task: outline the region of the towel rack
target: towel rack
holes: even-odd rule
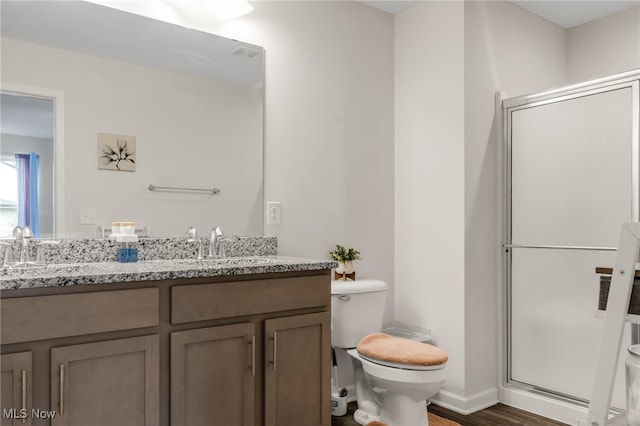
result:
[[[177,187],[157,186],[151,184],[147,187],[151,191],[160,191],[183,192],[201,192],[213,194],[216,194],[220,192],[219,188],[206,189],[192,188]]]

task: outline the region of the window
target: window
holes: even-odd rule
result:
[[[12,232],[18,221],[17,215],[18,205],[18,193],[17,176],[15,158],[13,155],[2,155],[0,158],[0,185],[0,238],[7,238],[12,236]]]

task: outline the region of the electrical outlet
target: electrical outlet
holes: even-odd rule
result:
[[[267,225],[281,225],[281,207],[280,202],[267,202]]]
[[[90,209],[86,208],[88,209],[80,209],[80,224],[85,224],[89,225],[96,224],[97,222],[97,218],[96,209]]]

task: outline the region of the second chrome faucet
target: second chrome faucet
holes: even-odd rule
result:
[[[224,246],[223,244],[224,234],[220,227],[216,226],[211,230],[209,250],[208,257],[216,259],[225,257]]]

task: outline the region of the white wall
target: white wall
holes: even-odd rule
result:
[[[445,385],[437,401],[463,412],[474,411],[497,401],[497,343],[499,264],[499,164],[496,136],[501,130],[495,120],[494,96],[497,91],[521,94],[556,86],[564,83],[565,37],[562,29],[508,2],[424,2],[396,17],[396,319],[433,329],[440,346],[450,354]]]
[[[258,235],[262,233],[262,91],[250,88],[72,52],[9,39],[2,39],[2,82],[64,91],[65,95],[65,168],[66,186],[65,209],[65,231],[68,236],[96,236],[96,225],[79,225],[80,208],[96,208],[97,223],[108,226],[112,221],[131,220],[142,226],[149,226],[153,236],[182,236],[192,224],[204,235],[215,225],[221,225],[229,235]],[[131,135],[137,137],[136,171],[132,173],[97,170],[97,136],[98,132]],[[152,193],[147,188],[149,184],[180,187],[220,187],[221,193],[215,196],[179,193]]]
[[[566,48],[566,39],[565,30],[509,2],[510,1],[469,1],[465,3],[465,52],[465,81],[471,85],[466,92],[465,100],[476,101],[480,95],[476,90],[477,86],[491,85],[492,89],[499,90],[506,96],[515,96],[549,89],[556,86],[565,84]],[[493,106],[493,99],[487,100],[487,94],[483,92],[482,97]]]
[[[500,117],[494,114],[494,94],[499,91],[506,97],[536,92],[584,80],[622,72],[638,66],[640,20],[637,9],[625,12],[566,31],[506,1],[465,2],[465,196],[466,233],[465,260],[466,281],[465,290],[466,301],[465,348],[467,356],[466,367],[466,396],[482,395],[482,388],[491,385],[490,372],[495,372],[495,366],[483,360],[501,358],[487,341],[496,341],[501,337],[491,333],[491,321],[498,322],[501,305],[488,298],[495,283],[501,283],[501,269],[491,270],[491,265],[499,265],[500,219],[502,214],[500,184],[502,167],[498,137],[502,130]],[[575,412],[569,412],[563,404],[552,404],[540,398],[528,396],[526,400],[512,392],[508,394],[504,390],[500,395],[501,401],[568,422],[575,421]],[[609,40],[605,45],[598,40]]]
[[[565,39],[564,30],[508,2],[465,2],[465,112],[464,116],[465,144],[465,343],[466,366],[465,408],[474,409],[497,398],[498,336],[497,325],[501,308],[496,294],[502,271],[498,268],[500,259],[501,197],[499,178],[501,170],[499,136],[502,132],[500,116],[495,113],[495,92],[523,94],[561,85],[564,79],[565,51]]]
[[[603,77],[640,68],[640,6],[601,19],[572,28],[567,31],[567,83],[575,83]]]
[[[211,29],[217,34],[264,46],[266,53],[265,153],[265,201],[280,201],[282,205],[282,225],[265,227],[265,234],[278,236],[279,254],[327,259],[335,244],[358,248],[363,258],[356,262],[357,277],[378,277],[390,285],[383,322],[394,320],[394,277],[393,270],[394,248],[394,71],[393,16],[359,2],[349,1],[253,1],[254,11],[232,22]],[[348,384],[350,378],[341,375],[338,379],[341,386]],[[349,365],[351,360],[344,355],[338,362]]]
[[[393,320],[393,118],[393,16],[358,2],[329,1],[281,2],[254,2],[254,11],[234,24],[219,29],[219,34],[262,45],[266,52],[265,193],[265,201],[280,201],[282,205],[282,225],[265,227],[265,234],[277,236],[280,254],[325,258],[336,243],[359,249],[363,257],[356,265],[358,276],[378,277],[392,285],[384,320]]]
[[[396,81],[395,204],[395,250],[396,320],[416,326],[431,329],[438,345],[448,352],[449,360],[444,390],[463,396],[465,389],[465,333],[464,182],[464,6],[462,2],[423,2],[396,16],[395,47]]]

